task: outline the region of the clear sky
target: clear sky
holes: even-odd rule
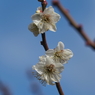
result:
[[[42,55],[44,55],[45,52],[43,48],[40,44],[41,39],[41,35],[37,36],[39,37],[34,37],[34,36],[28,29],[28,25],[32,22],[31,17],[35,12],[38,6],[39,8],[40,4],[37,0],[0,0],[0,81],[1,81],[6,85],[7,85],[12,93],[12,95],[32,95],[30,89],[30,83],[35,82],[33,81],[37,82],[41,89],[44,95],[52,95],[54,94],[59,95],[55,86],[48,85],[45,87],[40,84],[36,79],[30,80],[28,78],[26,72],[29,68],[30,71],[32,66],[38,62],[38,57]],[[56,33],[50,31],[46,32],[48,45],[50,49],[55,48],[58,42],[61,41],[65,44],[65,49],[69,48],[73,51],[74,55],[65,66],[64,72],[62,74],[61,84],[65,95],[95,95],[95,51],[94,51],[90,48],[85,46],[85,42],[84,41],[78,33],[72,28],[59,10],[55,7],[54,7],[56,12],[60,14],[61,15],[61,19],[60,20],[57,24],[57,32],[54,32]],[[95,37],[95,0],[60,0],[66,9],[67,8],[72,16],[77,22],[78,23],[83,25],[84,29],[89,37],[93,40]],[[48,4],[48,6],[51,6],[51,0],[47,0]]]

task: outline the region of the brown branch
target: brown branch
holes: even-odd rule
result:
[[[49,49],[47,44],[46,39],[45,33],[41,34],[42,37],[41,46],[42,44],[46,52],[48,49]]]
[[[91,48],[95,50],[95,41],[91,41],[90,39],[85,32],[82,27],[82,26],[77,24],[68,12],[60,3],[59,0],[54,0],[52,1],[53,5],[57,6],[59,9],[63,14],[69,22],[71,26],[75,28],[82,37],[86,42],[86,45],[90,46]]]
[[[62,90],[61,86],[59,82],[56,82],[56,86],[60,95],[64,95],[64,94]]]
[[[46,41],[46,37],[44,32],[43,34],[41,34],[42,37],[41,46],[42,44],[46,52],[49,48],[48,49],[48,45]],[[55,83],[58,91],[60,95],[64,95],[64,94],[61,87],[59,82],[57,82]],[[42,6],[42,11],[44,11],[46,7],[47,3],[46,0],[37,0],[41,2]]]
[[[46,39],[45,33],[41,34],[42,38],[41,45],[43,45],[43,46],[45,50],[45,51],[49,49],[48,46]],[[47,4],[46,0],[39,0],[37,1],[41,2],[42,7],[42,11],[44,11],[47,5]]]

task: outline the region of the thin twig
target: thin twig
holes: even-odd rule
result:
[[[44,32],[42,35],[41,33],[42,37],[41,46],[42,44],[46,52],[49,48],[48,49],[48,45],[46,41],[46,37]],[[62,90],[61,86],[59,82],[57,82],[55,83],[58,91],[60,95],[64,95],[63,91]],[[47,3],[46,0],[37,0],[41,2],[42,6],[42,11],[44,11],[46,7]]]
[[[0,81],[0,92],[4,95],[12,95],[11,92],[10,92],[8,87],[6,86]]]
[[[41,34],[42,37],[41,46],[42,44],[46,52],[48,49],[49,49],[47,44],[46,39],[45,33]]]
[[[45,33],[41,34],[42,38],[41,45],[43,45],[43,46],[45,50],[45,51],[49,49],[48,46],[46,39]],[[42,8],[42,13],[44,11],[47,5],[47,4],[46,0],[39,0],[37,1],[41,2]]]
[[[59,82],[56,82],[56,86],[60,95],[64,95],[64,94],[62,90],[61,86]]]
[[[54,0],[52,1],[53,5],[57,6],[59,9],[63,14],[69,22],[71,26],[75,28],[82,37],[86,42],[86,45],[90,46],[91,48],[95,50],[95,41],[91,41],[89,37],[87,35],[83,29],[81,25],[77,24],[68,12],[60,3],[59,0]]]

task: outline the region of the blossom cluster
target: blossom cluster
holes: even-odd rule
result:
[[[39,61],[38,64],[34,65],[32,68],[36,71],[35,76],[36,77],[43,83],[46,83],[50,85],[54,85],[56,83],[54,82],[59,82],[61,78],[61,74],[60,74],[64,69],[64,64],[68,62],[69,59],[73,56],[73,52],[69,49],[64,49],[64,45],[61,41],[59,42],[58,43],[58,44],[56,48],[47,50],[45,54],[45,55],[39,57]]]
[[[56,83],[54,82],[59,82],[61,78],[61,74],[64,69],[64,63],[65,65],[72,56],[73,56],[73,52],[69,49],[64,49],[64,45],[61,41],[59,42],[58,43],[58,44],[56,48],[52,49],[48,49],[45,53],[45,55],[39,57],[39,61],[38,64],[35,65],[31,68],[36,71],[33,73],[36,78],[41,81],[42,84],[46,83],[50,85],[54,85]],[[54,11],[53,7],[51,6],[47,8],[45,8],[45,9],[42,13],[42,9],[41,7],[37,8],[37,10],[35,14],[33,15],[32,16],[33,23],[31,23],[28,27],[28,28],[34,35],[35,36],[39,36],[37,35],[45,32],[49,30],[52,31],[54,31],[55,32],[57,28],[56,29],[56,24],[59,20],[61,18],[60,15],[55,12]]]
[[[59,20],[61,18],[60,15],[55,12],[54,11],[53,7],[51,6],[47,8],[45,8],[45,9],[42,13],[42,8],[40,7],[38,7],[36,13],[33,15],[32,15],[31,19],[32,17],[33,23],[31,23],[28,27],[28,28],[34,35],[35,36],[39,36],[37,35],[45,32],[49,30],[55,32],[57,28],[56,29],[56,24]]]

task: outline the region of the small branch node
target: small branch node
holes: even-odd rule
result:
[[[41,45],[43,45],[43,41],[40,41]]]
[[[73,26],[72,22],[69,21],[69,23],[72,27]]]
[[[39,2],[43,2],[45,0],[38,0]]]
[[[90,46],[91,45],[90,41],[86,41],[86,46]]]
[[[44,0],[41,2],[42,6],[42,11],[44,11],[47,5],[47,4],[46,0]]]
[[[42,2],[44,0],[39,0],[37,1]]]
[[[47,5],[47,1],[43,1],[42,4]]]
[[[77,29],[78,29],[79,32],[80,30],[80,33],[83,28],[84,27],[80,24]]]

